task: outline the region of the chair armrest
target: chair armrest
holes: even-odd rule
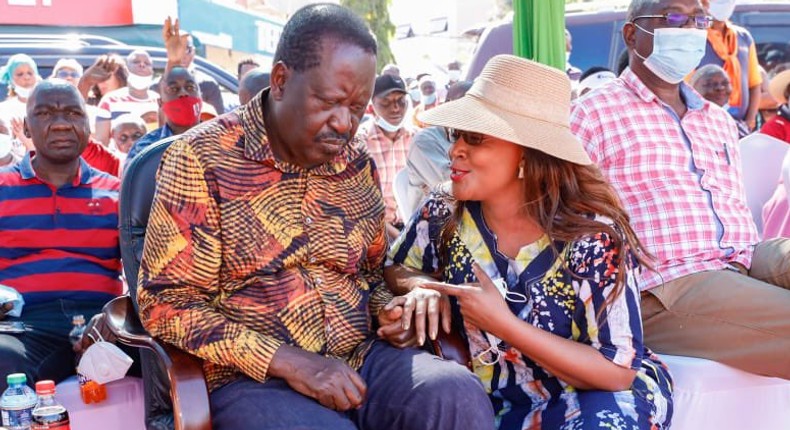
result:
[[[123,344],[152,350],[163,364],[170,381],[170,394],[172,402],[176,430],[211,430],[211,423],[208,392],[202,367],[202,360],[176,347],[155,338],[146,332],[135,309],[131,299],[127,294],[113,299],[104,306],[103,311],[108,328],[117,336],[119,342]]]

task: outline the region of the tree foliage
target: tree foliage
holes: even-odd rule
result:
[[[341,0],[341,5],[349,8],[365,20],[371,29],[377,40],[378,44],[377,68],[380,72],[384,65],[395,61],[389,45],[389,41],[394,35],[395,31],[395,27],[390,19],[389,10],[388,10],[391,0]]]

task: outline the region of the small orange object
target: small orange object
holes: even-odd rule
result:
[[[80,392],[83,402],[87,404],[94,403],[100,403],[108,398],[105,386],[96,382],[97,381],[90,380],[79,374]]]

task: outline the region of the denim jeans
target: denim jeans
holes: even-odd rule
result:
[[[478,378],[461,365],[440,359],[424,351],[413,349],[400,350],[380,341],[373,345],[360,372],[367,385],[367,397],[361,409],[343,413],[325,408],[316,401],[293,391],[282,379],[271,379],[263,384],[245,377],[215,390],[210,396],[213,429],[304,430],[406,429],[411,430],[494,429],[494,419],[492,406]]]

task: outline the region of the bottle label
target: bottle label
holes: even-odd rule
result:
[[[33,424],[30,430],[71,430],[69,422],[61,423],[37,424]]]
[[[33,407],[18,408],[16,407],[7,407],[2,409],[2,425],[8,427],[29,427],[32,423],[32,413]]]

